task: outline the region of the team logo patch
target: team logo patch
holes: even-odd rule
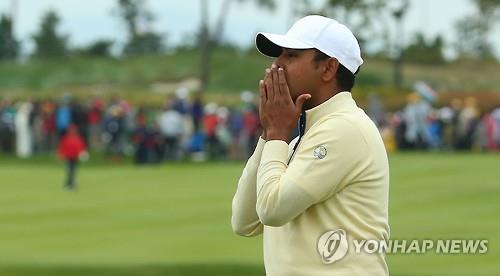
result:
[[[313,156],[318,159],[322,159],[327,155],[327,151],[325,146],[321,145],[322,146],[319,146],[314,149]]]

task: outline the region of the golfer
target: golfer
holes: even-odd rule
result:
[[[239,180],[232,204],[232,226],[235,233],[248,237],[263,234],[264,259],[266,274],[270,276],[319,275],[388,275],[384,252],[357,251],[352,241],[372,240],[389,242],[388,208],[389,169],[387,155],[380,135],[376,127],[364,111],[357,106],[350,92],[354,84],[356,74],[363,62],[357,40],[347,27],[332,19],[312,14],[297,21],[285,35],[265,33],[258,33],[256,37],[256,47],[262,54],[274,58],[259,85],[260,97],[260,117],[263,133]],[[299,121],[299,136],[294,139],[289,139]]]

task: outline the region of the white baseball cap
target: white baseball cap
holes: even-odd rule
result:
[[[259,32],[256,37],[256,48],[263,54],[270,57],[277,57],[282,53],[282,48],[299,49],[310,49],[314,48],[331,57],[335,58],[345,67],[354,74],[363,62],[359,45],[357,40],[351,31],[344,25],[333,19],[318,15],[310,15],[300,19],[289,29],[285,35]]]

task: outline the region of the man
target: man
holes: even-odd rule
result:
[[[76,188],[75,177],[78,165],[79,160],[86,161],[89,157],[84,140],[80,135],[78,131],[78,127],[71,123],[68,127],[67,133],[63,135],[60,141],[58,150],[59,156],[62,160],[66,161],[67,172],[67,176],[65,184],[65,188],[72,190]]]
[[[305,16],[294,24],[285,35],[259,33],[256,38],[257,49],[265,55],[275,58],[271,68],[266,70],[264,79],[260,81],[260,117],[264,131],[253,154],[249,159],[240,178],[232,206],[232,228],[237,234],[248,237],[263,234],[265,270],[267,275],[389,275],[383,252],[356,252],[353,240],[371,240],[388,242],[389,237],[388,214],[388,196],[389,174],[387,155],[377,128],[365,113],[357,106],[350,93],[357,72],[362,62],[358,42],[350,30],[335,20],[320,16]],[[300,116],[299,136],[291,142],[289,138]]]
[[[167,104],[158,119],[159,126],[162,137],[163,135],[164,150],[160,159],[165,158],[170,161],[171,160],[176,161],[179,157],[178,147],[179,149],[180,140],[184,132],[184,119],[181,113],[171,107],[170,104]]]

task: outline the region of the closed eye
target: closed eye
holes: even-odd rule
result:
[[[294,49],[285,49],[284,52],[285,56],[290,58],[293,57],[298,57],[301,53],[302,51]]]

